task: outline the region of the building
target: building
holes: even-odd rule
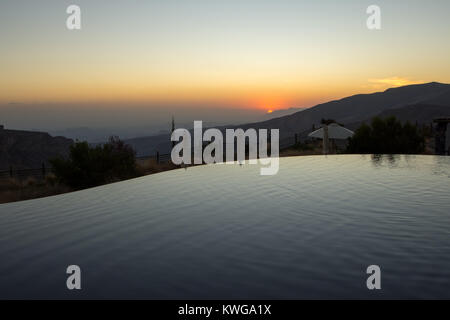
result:
[[[336,153],[337,150],[344,149],[347,145],[348,138],[353,136],[354,132],[335,123],[330,123],[332,124],[322,126],[323,127],[308,134],[308,137],[312,138],[321,139],[323,140],[323,153],[326,154],[332,153]]]

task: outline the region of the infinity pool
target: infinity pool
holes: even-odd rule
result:
[[[281,158],[279,174],[272,176],[259,176],[259,165],[209,165],[171,171],[63,195],[9,204],[0,205],[0,298],[124,298],[179,299],[275,299],[326,298],[450,298],[450,157],[420,156],[373,156],[343,155]],[[82,290],[69,291],[66,287],[66,267],[74,264],[81,267]],[[371,291],[366,288],[366,267],[374,264],[381,267],[381,290]]]

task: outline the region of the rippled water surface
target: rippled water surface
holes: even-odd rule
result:
[[[357,155],[281,158],[279,174],[272,176],[259,176],[259,166],[217,165],[176,170],[64,195],[9,204],[0,205],[0,298],[176,298],[180,299],[247,298],[259,299],[336,298],[450,298],[450,157],[417,156],[378,157]],[[72,264],[80,265],[82,272],[82,291],[66,290],[66,267]],[[382,291],[369,291],[366,286],[366,267],[373,264],[380,265],[382,274]]]

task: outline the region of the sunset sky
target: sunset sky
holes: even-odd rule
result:
[[[14,116],[15,107],[21,110],[45,108],[78,110],[81,115],[77,123],[68,123],[63,125],[82,125],[82,115],[88,116],[92,110],[166,110],[193,109],[241,110],[260,112],[292,107],[305,107],[354,94],[378,91],[395,86],[434,81],[450,83],[450,1],[446,0],[375,0],[318,1],[256,0],[123,1],[113,0],[41,1],[1,0],[0,5],[0,105],[2,117]],[[70,32],[66,27],[66,9],[71,3],[81,6],[82,30]],[[366,29],[366,8],[372,4],[380,5],[382,12],[382,30]],[[10,124],[21,126],[16,120]]]

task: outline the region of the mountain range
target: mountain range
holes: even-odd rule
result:
[[[370,121],[372,117],[377,116],[385,117],[394,116],[402,121],[406,121],[429,124],[435,117],[450,117],[450,85],[434,82],[394,88],[381,92],[369,94],[360,94],[325,103],[306,109],[289,109],[267,115],[267,120],[237,125],[222,126],[216,127],[223,131],[228,128],[241,128],[245,130],[249,128],[260,129],[280,129],[280,146],[289,139],[292,141],[295,134],[301,139],[307,136],[314,126],[319,127],[322,119],[332,119],[353,130],[360,126],[364,122]],[[62,137],[52,137],[48,133],[40,132],[13,130],[8,130],[0,126],[0,169],[8,169],[11,165],[15,168],[38,168],[49,159],[57,155],[66,155],[73,140]],[[169,127],[166,132],[156,135],[123,140],[136,150],[138,156],[154,155],[157,151],[162,154],[170,152],[171,147]],[[203,127],[209,126],[214,124],[206,123]]]
[[[14,130],[10,130],[0,127],[0,171],[8,170],[12,167],[14,170],[19,169],[40,168],[44,162],[48,167],[48,160],[60,155],[65,156],[69,153],[69,146],[73,144],[73,140],[62,137],[53,137],[45,132]]]
[[[356,128],[363,122],[368,122],[374,116],[386,116],[393,115],[401,120],[420,123],[429,122],[434,118],[442,116],[450,116],[450,85],[436,82],[419,84],[393,88],[380,92],[369,94],[359,94],[322,104],[290,114],[264,121],[219,127],[222,131],[228,128],[280,129],[280,139],[285,139],[297,134],[304,136],[311,131],[312,126],[319,127],[322,119],[332,119],[352,129]],[[140,156],[154,154],[157,150],[161,153],[169,153],[171,146],[169,133],[155,136],[144,137],[126,140],[126,142],[133,146]]]

